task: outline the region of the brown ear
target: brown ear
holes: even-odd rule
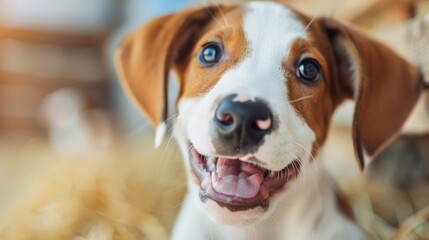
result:
[[[346,27],[338,22],[331,19],[321,19],[324,26],[331,45],[335,62],[337,79],[340,83],[343,93],[355,99],[356,104],[353,121],[353,135],[356,158],[361,169],[363,169],[365,162],[365,157],[373,157],[397,135],[414,106],[421,92],[423,80],[418,68],[405,60],[383,44],[371,39],[356,31]]]
[[[174,66],[180,55],[189,53],[186,48],[192,48],[198,34],[211,18],[213,9],[209,8],[199,8],[197,9],[190,9],[181,12],[160,17],[151,21],[141,28],[130,34],[121,44],[116,53],[116,64],[123,87],[128,94],[145,114],[152,126],[156,126],[163,123],[167,120],[168,110],[168,81],[170,69]]]

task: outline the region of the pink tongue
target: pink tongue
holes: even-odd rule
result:
[[[234,160],[222,158],[219,158],[217,162],[216,169],[216,173],[212,175],[212,182],[214,190],[219,193],[227,195],[232,196],[249,199],[257,196],[260,190],[260,186],[264,179],[262,170],[250,164],[242,162],[238,160]]]

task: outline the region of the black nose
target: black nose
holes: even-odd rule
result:
[[[264,136],[272,130],[273,123],[272,114],[268,106],[262,101],[248,101],[242,102],[233,100],[238,96],[234,94],[225,97],[220,101],[214,116],[214,124],[219,137],[224,144],[231,144],[238,151],[247,147],[251,147],[260,143]]]

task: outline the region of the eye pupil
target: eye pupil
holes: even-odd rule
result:
[[[308,59],[304,60],[299,64],[297,71],[297,76],[301,79],[308,82],[314,82],[318,80],[319,76],[319,65],[315,62],[312,60],[306,60]]]
[[[211,42],[211,43],[206,44],[201,52],[199,59],[201,64],[204,66],[212,66],[220,62],[222,55],[222,49],[219,45],[219,44],[215,42]]]

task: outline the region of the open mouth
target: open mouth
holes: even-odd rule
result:
[[[265,209],[269,207],[269,196],[282,188],[285,184],[294,179],[298,176],[300,168],[297,159],[281,170],[277,171],[272,171],[248,162],[241,161],[237,158],[215,157],[204,156],[191,147],[190,161],[192,170],[200,182],[200,198],[205,202],[208,198],[216,202],[221,206],[227,208],[231,211],[242,211],[254,208],[259,206]]]

